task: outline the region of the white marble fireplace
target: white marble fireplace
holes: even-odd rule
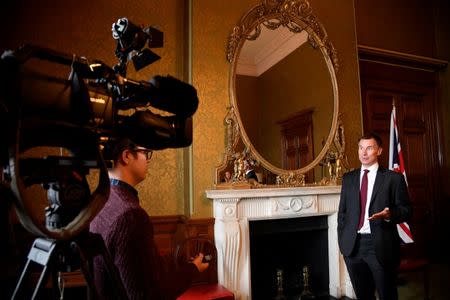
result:
[[[283,188],[240,189],[220,190],[206,190],[206,196],[214,201],[213,205],[215,221],[215,242],[218,252],[218,274],[219,282],[228,289],[234,292],[236,299],[246,300],[251,298],[250,249],[249,221],[254,220],[289,218],[295,218],[311,216],[327,215],[328,227],[329,281],[329,291],[330,295],[339,299],[344,296],[355,299],[353,290],[342,258],[339,251],[337,237],[337,213],[340,195],[340,186],[314,186],[312,187]]]

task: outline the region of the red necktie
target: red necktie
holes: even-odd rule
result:
[[[360,230],[363,225],[364,221],[365,212],[367,200],[368,180],[368,175],[367,175],[369,171],[368,169],[363,169],[364,173],[362,179],[360,191],[360,198],[361,208],[359,222],[358,226],[358,230]]]

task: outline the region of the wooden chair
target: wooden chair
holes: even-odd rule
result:
[[[193,284],[186,292],[179,296],[177,300],[199,300],[206,299],[211,300],[215,299],[219,300],[234,300],[234,294],[218,283],[217,276],[217,251],[215,245],[209,239],[198,237],[194,237],[192,238],[188,238],[184,240],[176,247],[174,255],[175,261],[177,265],[183,264],[200,252],[205,255],[205,259],[209,262],[209,268],[193,279]]]

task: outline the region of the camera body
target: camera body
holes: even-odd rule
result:
[[[35,46],[26,45],[14,51],[5,51],[0,60],[0,133],[6,142],[0,146],[0,162],[4,168],[6,178],[16,199],[15,206],[22,224],[30,231],[38,235],[58,239],[69,239],[86,227],[103,205],[109,195],[109,182],[105,160],[100,149],[113,140],[126,137],[141,146],[156,150],[189,146],[192,142],[192,117],[198,106],[197,92],[193,86],[170,76],[155,76],[148,81],[136,81],[125,77],[128,60],[133,61],[137,70],[160,58],[147,48],[143,49],[148,41],[149,47],[162,47],[162,33],[153,27],[141,28],[123,18],[113,25],[113,36],[117,41],[116,55],[120,62],[112,68],[98,60],[91,63],[85,58]],[[50,204],[46,211],[47,226],[42,225],[24,190],[33,184],[39,184],[46,190]],[[24,158],[22,154],[29,149],[40,146],[65,148],[65,154],[57,157]],[[90,169],[99,169],[99,182],[96,190],[91,193],[85,179]],[[152,112],[151,107],[166,112],[162,115]],[[63,216],[54,216],[62,211]],[[71,209],[61,209],[62,205]]]

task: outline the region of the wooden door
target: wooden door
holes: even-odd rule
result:
[[[437,144],[438,138],[437,121],[433,118],[435,107],[435,74],[431,72],[412,70],[402,68],[362,62],[360,66],[361,70],[361,84],[364,132],[373,131],[381,136],[383,143],[383,153],[380,159],[380,165],[388,166],[390,116],[394,102],[397,110],[397,122],[400,141],[404,158],[409,191],[413,206],[413,219],[409,222],[415,241],[414,247],[410,247],[412,252],[408,255],[428,255],[433,236],[432,223],[434,213],[433,209],[437,200],[437,193],[436,180],[438,165],[437,155],[439,151]]]
[[[313,161],[314,157],[313,125],[312,116],[314,110],[312,107],[298,112],[286,119],[276,122],[280,125],[282,157],[282,169],[294,170],[302,168],[306,166]],[[312,170],[305,175],[305,182],[312,182],[314,179],[314,170]]]

